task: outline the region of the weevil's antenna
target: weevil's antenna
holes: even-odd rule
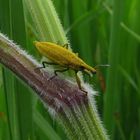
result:
[[[94,67],[95,69],[99,67],[109,67],[111,65],[107,64],[101,64],[97,65]]]

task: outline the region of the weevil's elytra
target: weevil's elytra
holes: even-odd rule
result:
[[[72,69],[77,73],[79,71],[83,71],[89,74],[90,73],[96,74],[96,70],[87,64],[80,58],[79,59],[78,55],[70,51],[65,47],[63,47],[54,43],[48,42],[39,42],[35,41],[35,45],[39,52],[44,56],[50,59],[53,63],[63,66],[65,68]],[[81,86],[81,82],[80,84],[78,79],[77,81],[78,85],[80,89],[82,89]],[[60,71],[56,71],[55,74],[57,75],[56,73]],[[44,67],[45,67],[44,63],[45,63],[44,61],[43,66]]]

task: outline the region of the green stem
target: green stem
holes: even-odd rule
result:
[[[0,62],[8,68],[10,69],[18,76],[30,86],[38,95],[44,103],[51,107],[53,107],[60,117],[58,119],[62,121],[60,121],[63,127],[67,129],[66,131],[68,135],[68,139],[71,139],[72,137],[82,139],[89,139],[106,140],[107,138],[104,129],[103,129],[94,104],[88,100],[87,96],[73,84],[65,80],[63,80],[57,77],[53,80],[48,80],[49,76],[50,77],[49,73],[43,70],[41,71],[35,71],[35,68],[39,66],[39,65],[35,60],[31,58],[17,46],[1,34],[0,35]],[[66,123],[62,123],[63,121]]]
[[[107,140],[108,138],[105,131],[104,130],[97,113],[95,104],[91,103],[85,96],[85,99],[87,99],[87,102],[83,102],[79,105],[75,99],[75,103],[71,103],[71,107],[70,108],[65,106],[64,104],[63,109],[63,114],[60,113],[60,115],[59,119],[66,132],[68,135],[68,139],[90,139],[103,140]],[[43,1],[37,0],[32,1],[30,0],[24,0],[25,2],[25,8],[27,8],[30,14],[35,25],[33,28],[36,27],[36,31],[38,34],[38,39],[41,40],[55,42],[55,43],[60,42],[60,44],[64,44],[68,42],[68,41],[65,34],[61,24],[51,0],[41,0]],[[72,95],[74,94],[70,93],[68,93]]]
[[[115,127],[114,116],[115,112],[119,111],[120,109],[120,97],[122,97],[118,94],[122,92],[119,92],[119,91],[121,83],[121,75],[119,78],[119,73],[118,66],[120,65],[121,57],[121,44],[120,40],[121,32],[121,28],[120,24],[122,20],[122,6],[123,2],[120,0],[113,0],[113,6],[112,21],[111,32],[110,41],[109,58],[109,63],[111,66],[111,68],[109,72],[108,71],[107,84],[107,88],[105,96],[104,113],[104,121],[107,128],[112,135],[112,139],[115,135]]]

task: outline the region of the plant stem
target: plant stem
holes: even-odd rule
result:
[[[46,71],[44,70],[40,70],[34,69],[40,66],[39,65],[39,64],[16,45],[9,40],[1,34],[0,35],[0,62],[12,71],[25,82],[34,90],[44,103],[48,105],[49,107],[53,108],[60,117],[58,117],[61,123],[68,130],[66,130],[70,139],[73,137],[77,137],[81,138],[90,139],[104,140],[108,139],[106,134],[100,123],[95,106],[89,99],[88,101],[88,96],[80,90],[74,84],[67,81],[58,77],[54,77],[56,78],[50,80],[51,75]],[[92,104],[94,105],[93,109],[91,105]],[[63,121],[66,123],[62,123]],[[71,125],[66,125],[69,124]]]

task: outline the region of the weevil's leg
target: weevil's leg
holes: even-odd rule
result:
[[[59,65],[57,64],[52,62],[48,62],[44,61],[42,63],[42,67],[38,67],[34,69],[36,70],[41,69],[46,67],[45,64],[52,65]]]
[[[65,68],[65,69],[56,70],[54,71],[55,75],[56,77],[57,75],[57,73],[60,72],[64,72],[68,70],[69,70],[69,68]]]
[[[87,91],[83,90],[82,86],[81,85],[81,81],[77,73],[79,72],[77,71],[75,71],[77,84],[78,84],[79,89],[87,94]]]
[[[78,84],[79,89],[82,89],[81,82],[81,81],[77,73],[79,72],[75,71],[77,84]]]
[[[63,45],[64,48],[68,49],[69,44],[67,43]]]
[[[51,62],[44,61],[42,62],[43,68],[45,68],[45,64],[52,65],[58,65],[58,64]]]
[[[65,68],[65,69],[56,70],[55,69],[54,74],[56,74],[49,79],[52,79],[59,74],[56,73],[60,72],[64,72],[68,70],[69,70],[69,68]]]

